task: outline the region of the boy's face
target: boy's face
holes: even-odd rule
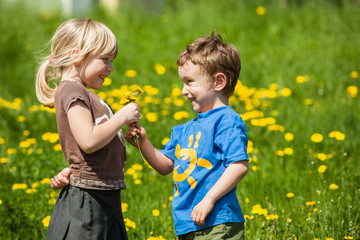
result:
[[[205,112],[214,108],[217,107],[217,99],[218,93],[215,89],[214,85],[207,75],[201,72],[199,65],[194,65],[191,61],[187,61],[185,64],[178,69],[180,79],[183,81],[182,95],[186,96],[189,100],[193,106],[193,110],[200,113]]]

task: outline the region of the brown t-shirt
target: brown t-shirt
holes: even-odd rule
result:
[[[62,150],[72,172],[71,181],[70,185],[91,189],[107,190],[116,189],[121,189],[125,188],[124,177],[124,168],[126,160],[125,143],[121,129],[109,144],[95,152],[90,154],[85,153],[78,145],[71,131],[68,119],[67,112],[71,104],[78,100],[84,101],[91,112],[93,120],[94,126],[104,123],[111,118],[113,114],[110,108],[101,98],[81,84],[71,81],[61,81],[55,93],[55,103],[56,115],[59,137]]]

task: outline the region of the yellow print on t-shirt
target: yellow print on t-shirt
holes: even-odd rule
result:
[[[178,169],[180,165],[174,168],[173,175],[173,180],[175,181],[175,185],[176,189],[175,197],[179,195],[179,189],[177,185],[177,182],[182,182],[185,180],[187,180],[191,188],[192,189],[196,187],[197,181],[191,176],[190,176],[193,171],[196,167],[196,166],[203,167],[209,169],[213,168],[211,162],[205,159],[201,158],[198,159],[196,149],[199,145],[199,140],[201,137],[201,132],[199,131],[196,136],[195,139],[195,143],[194,140],[194,135],[190,135],[189,140],[188,148],[185,148],[181,149],[179,144],[177,144],[175,152],[175,155],[178,160],[184,161],[188,159],[190,159],[189,165],[185,171],[181,173],[178,173]],[[193,146],[191,149],[192,144]],[[194,141],[194,145],[193,144]]]

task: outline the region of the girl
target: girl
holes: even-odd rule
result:
[[[121,208],[120,190],[125,188],[124,178],[125,152],[125,144],[121,129],[125,124],[129,124],[139,121],[140,116],[139,105],[132,103],[127,105],[114,114],[105,102],[87,88],[100,89],[105,79],[113,70],[112,61],[118,54],[118,45],[114,35],[104,24],[88,19],[71,19],[62,24],[56,31],[51,41],[51,55],[42,62],[39,68],[36,79],[36,94],[39,101],[46,106],[55,107],[58,131],[62,150],[71,170],[70,184],[61,191],[53,210],[47,234],[46,239],[127,239]],[[61,79],[59,85],[52,88],[51,83],[55,79]]]

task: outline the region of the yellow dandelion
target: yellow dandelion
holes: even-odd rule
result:
[[[307,203],[306,201],[306,206],[312,206],[316,204],[316,202],[314,201],[308,201]]]
[[[0,204],[1,206],[3,202],[0,198]]]
[[[15,183],[14,185],[13,183],[12,190],[17,190],[26,189],[27,188],[27,184],[19,183]]]
[[[329,133],[329,137],[331,138],[335,138],[337,140],[341,141],[345,139],[345,134],[342,133],[338,131],[333,131]]]
[[[329,187],[331,190],[335,190],[339,188],[337,184],[334,183],[329,186]]]
[[[131,175],[135,174],[136,170],[132,168],[130,168],[126,170],[126,174]]]
[[[121,204],[121,208],[123,213],[126,212],[128,208],[128,204],[127,203],[123,203],[123,201]]]
[[[326,240],[334,240],[336,239],[330,238],[326,238]]]
[[[353,99],[354,98],[355,98],[358,92],[358,88],[355,86],[349,86],[347,87],[347,91]]]
[[[131,69],[130,69],[125,72],[125,76],[129,78],[132,78],[137,76],[137,72],[135,70]]]
[[[156,122],[158,121],[157,114],[153,112],[150,112],[145,115],[146,119],[150,122]]]
[[[350,77],[353,78],[358,78],[359,77],[359,73],[357,71],[353,71],[350,73]]]
[[[17,117],[17,121],[20,122],[24,122],[25,121],[25,117],[21,115]]]
[[[177,120],[185,119],[189,117],[190,115],[188,112],[184,111],[179,111],[174,114],[174,119]]]
[[[260,169],[258,166],[252,166],[251,169],[252,171],[256,171]]]
[[[142,183],[140,179],[136,179],[134,182],[134,184],[138,185]]]
[[[13,148],[8,148],[6,152],[8,156],[9,155],[13,155],[17,153],[17,150]]]
[[[182,90],[179,88],[175,88],[177,87],[173,88],[171,93],[171,97],[177,97],[182,95]]]
[[[28,141],[21,141],[19,144],[20,147],[23,148],[27,148],[31,146],[31,143]]]
[[[107,86],[111,85],[112,81],[109,77],[106,77],[104,80],[104,81],[103,85],[106,86]]]
[[[327,155],[323,153],[319,153],[316,155],[319,160],[321,161],[325,161],[327,159]]]
[[[306,105],[312,105],[313,104],[313,100],[309,98],[305,99],[304,98],[303,104]]]
[[[7,158],[3,157],[1,158],[0,159],[0,163],[3,164],[7,163],[8,162]]]
[[[156,209],[152,211],[153,216],[157,217],[158,215],[159,217],[160,211]]]
[[[135,229],[136,227],[136,226],[135,222],[134,222],[127,218],[124,218],[124,222],[127,229],[128,231],[128,228],[132,228]]]
[[[290,96],[292,92],[291,91],[289,88],[285,88],[281,90],[280,94],[285,97],[286,97]]]
[[[45,178],[41,180],[41,184],[49,184],[51,181],[51,179],[49,178]]]
[[[266,9],[262,6],[258,6],[256,9],[256,14],[257,14],[261,16],[265,14],[266,13]]]
[[[24,136],[29,136],[30,135],[30,131],[28,130],[24,130],[23,133]]]
[[[289,133],[285,133],[284,137],[287,142],[288,140],[288,142],[293,140],[294,139],[294,135],[293,134],[288,132]]]
[[[51,216],[46,216],[42,221],[44,227],[48,227],[49,225],[50,220]]]
[[[156,64],[154,65],[155,71],[158,73],[156,74],[163,75],[164,74],[166,70],[164,66],[160,64]]]
[[[28,194],[31,194],[36,192],[37,190],[33,188],[29,188],[31,189],[27,189],[24,191]]]
[[[350,236],[345,236],[344,239],[349,239],[347,240],[352,239],[354,238]]]
[[[161,141],[163,142],[161,142],[163,146],[170,140],[168,137],[166,137]]]
[[[282,150],[277,150],[276,154],[281,157],[285,155],[284,151]]]
[[[294,193],[290,192],[285,195],[289,198],[290,198],[294,197]]]
[[[305,80],[304,76],[297,76],[295,80],[296,80],[297,83],[301,84],[305,82]]]
[[[56,201],[56,199],[54,198],[52,198],[48,200],[48,204],[51,205],[55,205]]]
[[[0,145],[4,144],[5,143],[5,139],[0,137]]]
[[[314,212],[318,212],[318,208],[314,208],[313,211]]]
[[[54,151],[61,151],[62,149],[60,144],[57,144],[53,147]]]
[[[318,171],[319,173],[323,173],[327,170],[327,166],[325,165],[321,165],[320,167],[319,165]]]
[[[319,143],[323,141],[323,137],[320,133],[316,133],[311,136],[311,141],[315,143]]]
[[[245,199],[246,204],[247,203],[251,202],[250,201],[250,200],[247,196]]]
[[[284,153],[287,155],[292,155],[294,151],[293,150],[293,149],[289,147],[284,149]]]

